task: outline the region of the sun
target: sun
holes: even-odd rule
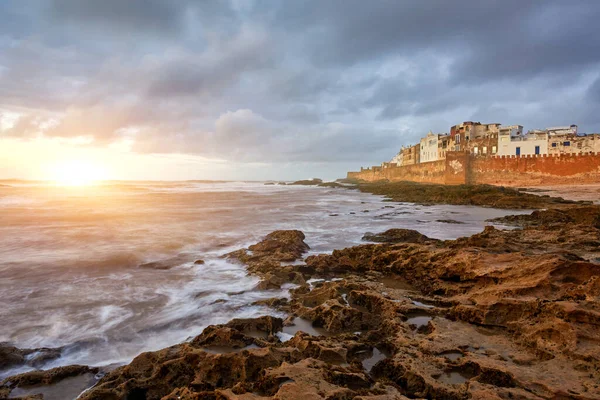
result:
[[[51,170],[52,179],[56,184],[66,186],[82,186],[91,185],[100,180],[106,179],[103,168],[99,165],[89,161],[83,160],[69,160],[57,163]]]

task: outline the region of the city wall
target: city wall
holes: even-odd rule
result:
[[[453,184],[488,184],[508,186],[530,186],[576,184],[600,183],[600,154],[572,155],[554,155],[486,157],[472,155],[460,152],[448,152],[445,160],[424,163],[400,167],[391,165],[384,167],[375,167],[364,169],[358,172],[349,172],[347,178],[373,182],[381,180],[396,181],[410,181],[426,183]]]

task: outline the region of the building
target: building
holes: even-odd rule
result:
[[[413,146],[403,147],[402,152],[402,165],[406,166],[407,165],[411,165],[420,163],[420,144],[418,144]]]
[[[572,124],[574,125],[566,126],[562,126],[546,128],[546,133],[551,136],[560,135],[577,135],[577,129],[578,129],[577,125]]]
[[[465,146],[465,151],[476,156],[489,156],[496,155],[498,151],[498,147],[499,139],[497,134],[490,134],[489,136],[481,137],[473,139],[473,138],[468,141]]]
[[[600,152],[600,134],[577,135],[573,134],[567,134],[563,135],[548,135],[548,144],[549,154],[553,155],[568,154],[588,154],[592,153],[594,154]]]
[[[490,138],[497,141],[501,124],[497,123],[486,124],[482,124],[479,122],[466,121],[450,128],[450,133],[453,149],[455,151],[470,151],[470,147],[467,143],[472,139],[485,139]]]
[[[447,150],[448,152],[450,148],[451,139],[449,134],[440,134],[442,135],[438,135],[438,155],[437,159],[440,160],[444,160],[446,157]]]
[[[437,161],[438,157],[438,135],[434,134],[430,131],[425,137],[420,139],[420,163],[427,162]]]
[[[505,137],[511,137],[522,136],[523,134],[523,126],[519,125],[502,125],[499,127],[499,131],[498,133],[500,138]]]
[[[513,153],[509,154],[509,149],[512,150],[510,143],[514,138],[523,137],[523,126],[519,125],[504,125],[499,127],[498,140],[496,146],[497,146],[497,150],[492,149],[492,154],[505,155],[512,155]],[[545,133],[544,131],[539,133]]]
[[[398,166],[402,166],[403,164],[403,152],[404,146],[402,146],[401,150],[394,156],[390,162],[391,164],[395,164]]]
[[[475,139],[484,138],[491,137],[489,136],[497,137],[501,124],[498,123],[484,124],[477,122],[472,126],[472,130],[471,139]]]
[[[450,130],[451,141],[451,145],[454,151],[459,151],[464,150],[464,144],[470,139],[472,128],[475,123],[470,121],[466,121],[462,123],[451,127]]]
[[[505,137],[501,137],[499,142],[497,155],[502,156],[517,156],[540,155],[548,155],[548,133],[533,133],[531,132],[525,135],[510,137],[509,140],[505,140]]]

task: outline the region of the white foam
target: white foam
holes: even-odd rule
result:
[[[274,297],[289,297],[290,283],[277,290],[257,290],[258,277],[248,275],[244,267],[221,258],[225,254],[257,242],[268,233],[280,229],[298,229],[304,232],[311,249],[307,255],[329,252],[360,243],[364,232],[380,232],[392,228],[416,229],[431,237],[450,239],[483,231],[486,219],[516,212],[460,206],[417,207],[413,205],[383,202],[383,197],[353,191],[317,187],[265,185],[261,182],[202,183],[198,182],[157,183],[138,182],[134,183],[113,183],[87,190],[74,191],[43,185],[28,184],[10,189],[11,196],[0,197],[0,254],[0,296],[6,303],[0,310],[0,342],[8,341],[22,348],[66,346],[65,355],[43,367],[77,363],[95,365],[127,362],[141,352],[163,348],[197,336],[207,325],[227,322],[233,318],[267,315],[286,316],[270,308],[251,303]],[[172,260],[172,268],[167,270],[137,268],[145,260],[157,261]],[[440,224],[437,219],[454,219],[465,223],[457,225]],[[195,259],[204,259],[205,265],[194,265]],[[324,280],[310,279],[309,286]],[[417,218],[429,223],[416,223]]]

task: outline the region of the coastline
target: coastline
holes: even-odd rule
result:
[[[556,397],[597,398],[600,392],[592,377],[598,372],[600,335],[595,331],[599,324],[600,266],[593,262],[600,257],[599,206],[540,196],[518,190],[484,186],[454,186],[378,183],[357,185],[360,191],[389,196],[391,201],[406,202],[419,198],[418,204],[467,204],[501,208],[538,209],[531,215],[501,218],[502,222],[523,227],[516,231],[502,231],[489,227],[481,233],[469,237],[444,241],[428,238],[415,231],[396,229],[377,235],[376,242],[334,251],[331,255],[314,255],[301,262],[308,245],[300,231],[279,231],[252,246],[230,253],[227,257],[245,265],[249,273],[260,277],[265,288],[293,284],[291,299],[273,298],[262,302],[301,320],[267,317],[232,321],[226,324],[210,326],[192,340],[157,352],[143,353],[126,366],[110,371],[81,399],[115,398],[179,399],[337,398],[376,399],[413,397],[454,398]],[[71,374],[57,373],[70,367],[60,367],[57,371],[28,373],[7,379],[0,390],[0,399],[9,395],[11,389],[45,384],[56,385],[68,377],[97,372],[82,368],[70,368]]]

